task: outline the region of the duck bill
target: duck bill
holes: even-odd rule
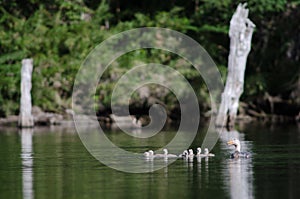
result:
[[[235,141],[231,140],[226,143],[229,145],[233,145],[235,143],[233,142]]]

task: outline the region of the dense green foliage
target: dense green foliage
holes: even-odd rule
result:
[[[230,18],[239,2],[231,0],[219,0],[163,1],[153,0],[149,1],[127,0],[92,1],[88,0],[69,0],[61,1],[37,0],[13,1],[0,0],[0,9],[0,117],[18,113],[20,92],[20,70],[22,58],[30,57],[34,59],[33,86],[32,92],[34,104],[48,111],[60,112],[69,107],[71,98],[73,81],[82,61],[95,46],[105,39],[114,34],[137,27],[153,26],[169,28],[185,33],[199,42],[214,59],[223,75],[227,74],[226,69],[229,45],[228,31]],[[246,74],[245,92],[243,96],[243,101],[252,101],[266,93],[288,99],[293,103],[299,103],[298,85],[299,77],[300,41],[300,1],[274,0],[250,0],[248,3],[250,11],[250,17],[257,27],[252,40],[252,50],[249,56]],[[178,68],[197,89],[200,101],[205,104],[208,99],[206,89],[193,69],[187,65],[179,67],[180,59],[168,54],[153,50],[146,52],[142,50],[120,58],[111,70],[107,71],[105,78],[99,86],[99,91],[96,97],[105,107],[109,107],[110,95],[114,85],[115,76],[120,76],[134,64],[132,60],[141,62],[149,60],[170,65]],[[168,94],[159,99],[168,105],[175,103]],[[153,96],[158,97],[154,91]]]

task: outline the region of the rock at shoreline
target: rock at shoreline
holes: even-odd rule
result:
[[[60,114],[45,112],[42,111],[39,107],[35,106],[32,109],[32,113],[34,120],[35,125],[59,125],[63,119],[63,116]]]
[[[69,116],[64,117],[62,114],[52,113],[42,111],[40,107],[39,107],[36,106],[32,107],[32,114],[34,122],[35,125],[40,126],[57,125],[61,125],[62,123],[66,123],[66,117],[67,119],[67,120],[73,123],[73,121],[71,121]],[[0,118],[0,126],[18,126],[18,124],[19,116],[15,115],[14,115],[4,118]]]

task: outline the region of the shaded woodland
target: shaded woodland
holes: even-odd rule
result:
[[[225,81],[226,77],[229,49],[229,22],[239,2],[231,0],[187,0],[149,1],[127,0],[70,0],[60,1],[38,0],[12,1],[0,0],[0,117],[19,114],[20,84],[20,77],[21,59],[29,57],[34,59],[32,98],[33,104],[48,112],[63,113],[71,107],[72,86],[78,69],[85,58],[93,48],[107,38],[117,33],[134,28],[147,26],[169,28],[186,34],[201,44],[211,56],[216,63]],[[300,0],[249,0],[248,5],[251,19],[256,25],[252,41],[252,46],[247,63],[244,89],[239,110],[240,115],[246,115],[258,118],[273,116],[280,118],[288,118],[299,119],[300,97]],[[205,112],[210,110],[207,88],[193,67],[186,65],[181,65],[180,59],[175,55],[157,50],[140,50],[130,53],[116,60],[112,67],[106,72],[100,82],[95,98],[96,107],[99,115],[106,115],[110,113],[110,101],[111,93],[118,78],[134,65],[135,61],[144,62],[156,62],[171,66],[182,73],[191,84],[197,93],[201,109]],[[172,93],[150,85],[149,93],[150,97],[142,103],[137,92],[132,96],[131,113],[137,115],[147,114],[149,106],[157,102],[164,104],[169,110],[168,114],[171,119],[176,120],[180,113],[177,100]]]

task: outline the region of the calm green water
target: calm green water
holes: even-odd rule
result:
[[[40,199],[49,198],[107,198],[111,199],[118,198],[237,198],[241,199],[248,198],[299,198],[300,194],[300,134],[298,126],[281,126],[269,127],[249,125],[239,129],[239,132],[225,133],[212,151],[217,156],[213,158],[188,161],[180,159],[160,170],[151,173],[135,174],[116,171],[102,164],[90,155],[80,141],[75,129],[51,128],[40,129],[36,128],[31,132],[12,129],[0,129],[0,198],[36,198]],[[174,136],[174,132],[170,131],[162,134],[160,139],[147,142],[129,139],[120,132],[113,132],[107,133],[108,137],[120,146],[128,150],[138,152],[158,147],[168,142]],[[249,159],[230,160],[229,155],[232,150],[224,143],[231,137],[239,137],[242,143],[242,149],[252,152],[253,157]],[[191,147],[194,149],[201,144],[201,133],[199,133]],[[145,164],[157,164],[156,160],[152,161],[145,161]]]

